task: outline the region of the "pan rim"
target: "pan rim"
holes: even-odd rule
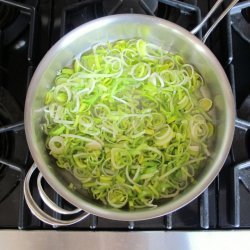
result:
[[[223,165],[230,149],[233,138],[235,114],[234,101],[229,82],[222,67],[214,55],[207,46],[202,43],[199,39],[183,28],[176,24],[159,18],[138,14],[118,14],[100,18],[89,22],[78,27],[67,34],[63,37],[48,51],[39,64],[33,76],[27,93],[25,105],[25,131],[28,144],[30,151],[35,163],[50,186],[65,199],[77,207],[82,209],[87,212],[104,218],[123,221],[136,221],[149,219],[161,216],[175,211],[189,203],[202,193],[217,176]],[[78,36],[81,32],[90,30],[96,25],[108,23],[120,18],[127,19],[134,19],[152,21],[157,25],[162,25],[167,26],[173,29],[177,32],[180,32],[195,43],[202,49],[204,49],[209,57],[209,59],[215,66],[219,75],[222,80],[224,96],[226,96],[228,101],[226,121],[226,126],[225,130],[228,134],[222,145],[221,153],[217,154],[216,163],[212,170],[208,172],[208,177],[200,179],[200,184],[196,188],[192,188],[183,196],[173,202],[168,202],[165,204],[153,209],[129,211],[111,209],[98,206],[91,203],[75,195],[64,185],[60,181],[54,177],[50,171],[45,171],[49,168],[39,157],[39,151],[34,140],[31,135],[32,128],[32,115],[31,108],[36,90],[39,85],[39,79],[43,75],[44,65],[48,64],[49,60],[56,52],[61,45],[68,42],[67,38]]]

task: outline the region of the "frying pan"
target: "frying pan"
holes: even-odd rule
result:
[[[82,25],[72,31],[63,37],[49,50],[40,63],[33,76],[27,94],[25,108],[25,129],[28,145],[35,163],[25,177],[24,192],[27,204],[34,215],[44,222],[54,225],[66,225],[74,223],[84,218],[91,214],[110,219],[124,221],[135,221],[149,219],[170,213],[188,204],[205,190],[218,174],[224,163],[228,154],[233,138],[235,114],[234,100],[228,80],[221,65],[207,46],[203,43],[214,28],[237,1],[233,1],[212,26],[203,38],[203,42],[192,34],[198,31],[222,1],[218,0],[208,15],[192,33],[173,23],[156,17],[134,14],[122,14],[103,17]],[[204,169],[197,178],[197,183],[191,185],[175,198],[162,203],[155,208],[137,209],[133,211],[108,207],[84,195],[78,191],[67,188],[70,182],[77,186],[77,180],[72,177],[70,173],[57,167],[46,149],[44,135],[40,127],[43,115],[44,98],[46,93],[51,87],[57,71],[72,61],[73,57],[89,49],[96,43],[133,38],[140,38],[157,45],[161,46],[169,51],[176,53],[184,57],[185,61],[193,65],[203,77],[207,84],[213,100],[216,116],[216,130],[212,154]],[[64,213],[71,213],[57,207],[46,195],[42,190],[41,177],[43,176],[52,188],[66,200],[78,208],[72,212],[86,211],[75,219],[65,221],[53,218],[49,215],[44,213],[35,202],[32,197],[29,187],[30,178],[37,166],[40,172],[38,183],[40,194],[48,206],[57,211]]]

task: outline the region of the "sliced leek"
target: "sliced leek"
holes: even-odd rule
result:
[[[158,199],[169,199],[176,196],[184,189],[194,181],[210,154],[209,144],[214,133],[213,119],[208,113],[211,109],[213,104],[212,100],[202,95],[200,88],[205,86],[203,79],[193,66],[186,63],[180,55],[170,53],[159,46],[140,39],[133,39],[107,43],[97,44],[89,51],[74,59],[71,67],[65,67],[57,74],[52,89],[46,94],[45,101],[43,130],[47,137],[46,144],[50,153],[56,160],[58,167],[68,169],[82,184],[82,188],[86,189],[93,197],[108,206],[133,209],[147,207],[156,207]],[[71,183],[70,187],[74,189]]]

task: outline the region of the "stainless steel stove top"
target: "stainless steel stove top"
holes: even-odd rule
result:
[[[154,231],[142,232],[119,232],[115,231],[111,232],[98,232],[62,231],[27,231],[3,230],[0,235],[0,241],[3,250],[35,250],[53,249],[60,250],[77,250],[81,249],[100,250],[125,250],[129,249],[138,250],[164,250],[168,249],[175,250],[201,250],[222,249],[233,250],[238,249],[245,250],[249,250],[249,240],[250,232],[249,230],[239,231],[235,230],[223,231],[178,231],[158,232]]]

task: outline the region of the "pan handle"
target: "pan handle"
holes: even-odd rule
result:
[[[39,172],[39,174],[37,179],[37,183],[39,194],[41,198],[44,202],[51,210],[56,212],[60,214],[69,215],[77,214],[81,212],[83,212],[81,215],[73,219],[69,220],[63,220],[57,219],[46,213],[39,207],[33,198],[30,189],[30,182],[32,175],[36,169],[37,168],[35,164],[33,164],[29,170],[25,178],[24,183],[24,196],[27,204],[33,215],[34,215],[40,220],[47,224],[51,225],[55,227],[60,226],[66,226],[74,224],[88,217],[90,214],[82,211],[81,209],[76,209],[71,211],[63,209],[53,202],[46,194],[43,189],[41,184],[42,176]]]
[[[226,15],[234,6],[239,0],[233,0],[228,6],[220,15],[213,24],[207,31],[203,37],[202,39],[203,43],[205,43],[207,39],[212,32],[220,22]],[[204,25],[206,22],[212,15],[215,11],[220,5],[223,1],[224,0],[217,0],[213,7],[211,9],[208,13],[204,18],[201,23],[196,26],[191,32],[192,34],[196,34]]]

